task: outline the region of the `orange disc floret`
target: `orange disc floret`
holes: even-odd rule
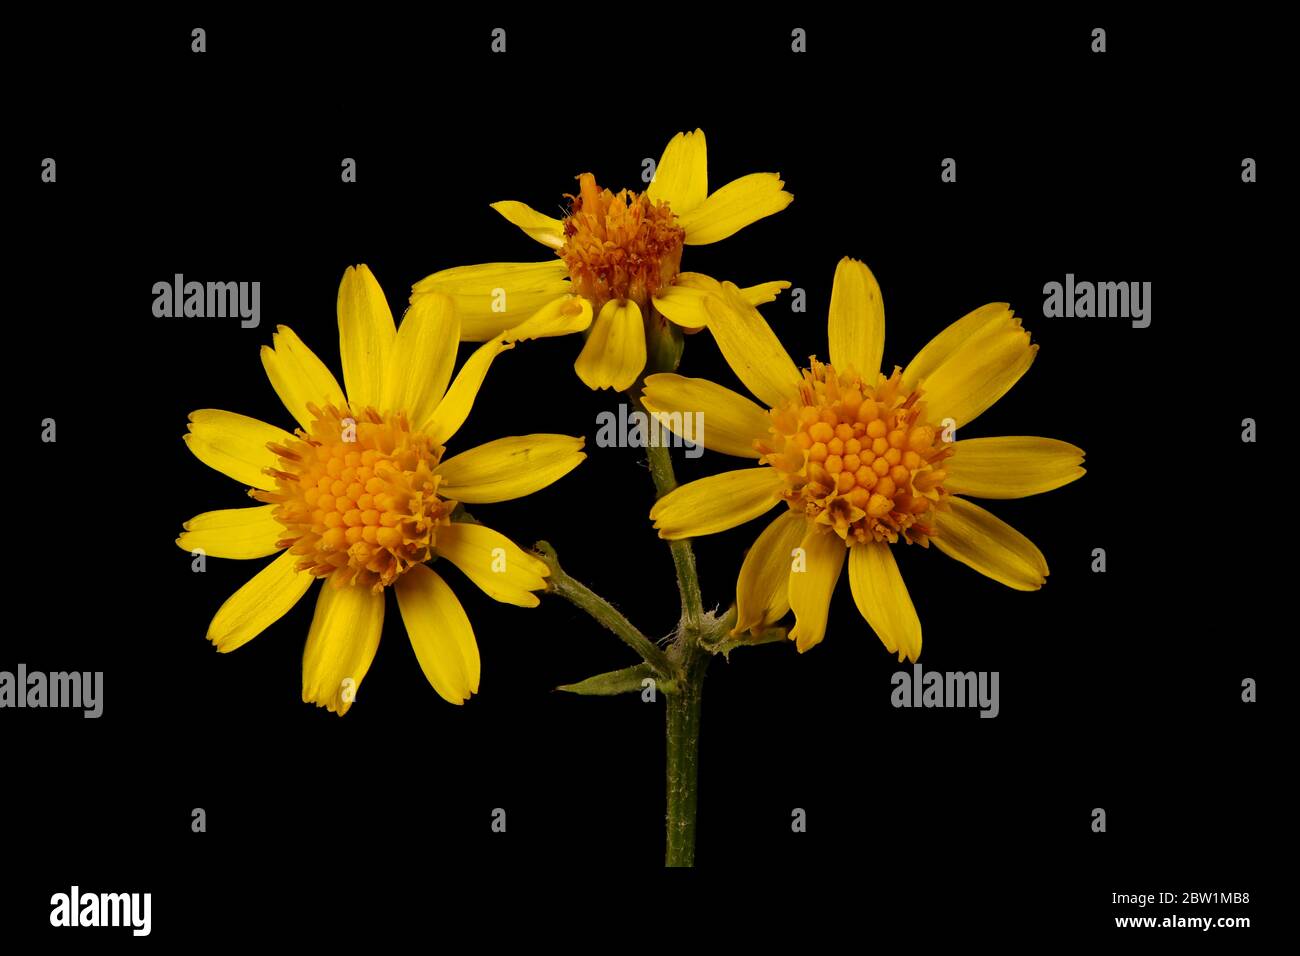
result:
[[[850,368],[841,372],[813,358],[800,385],[798,398],[770,412],[772,424],[769,434],[754,443],[764,462],[782,472],[786,482],[783,498],[811,521],[829,527],[849,545],[874,541],[926,544],[935,534],[934,512],[946,508],[944,461],[954,453],[952,443],[943,440],[941,430],[928,422],[921,390],[903,392],[901,369],[868,383]]]
[[[355,415],[346,407],[308,405],[314,418],[310,432],[299,429],[295,441],[267,445],[279,458],[278,467],[266,471],[278,481],[276,491],[249,491],[255,499],[276,505],[273,514],[286,530],[278,545],[301,557],[296,568],[339,584],[360,584],[380,592],[409,568],[434,556],[437,527],[447,525],[456,503],[437,496],[440,476],[434,473],[444,450],[425,435],[412,432],[404,412],[384,417],[370,407]]]
[[[597,185],[593,174],[585,173],[579,177],[580,188],[578,196],[566,196],[572,205],[564,223],[565,244],[558,250],[567,267],[576,293],[589,300],[596,313],[610,299],[635,301],[644,312],[651,297],[670,285],[679,272],[685,233],[666,202],[655,203],[646,195],[623,190],[616,194]]]

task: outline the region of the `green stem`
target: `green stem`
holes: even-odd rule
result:
[[[667,696],[666,740],[667,744],[667,826],[666,867],[690,867],[694,865],[698,792],[698,761],[703,678],[710,658],[693,649],[683,677],[679,679],[676,692]]]
[[[676,570],[683,615],[683,623],[690,633],[698,632],[702,610],[702,600],[693,551],[689,538],[669,542]],[[657,497],[661,498],[677,487],[669,450],[665,445],[652,445],[647,449],[651,474],[657,490]],[[638,397],[634,402],[634,407],[643,412],[647,412]]]
[[[536,543],[536,547],[551,571],[547,579],[548,591],[566,599],[586,613],[625,642],[664,678],[671,678],[677,669],[664,651],[635,627],[631,622],[607,601],[563,571],[555,551],[546,541]]]

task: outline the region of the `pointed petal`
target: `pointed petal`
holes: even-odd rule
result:
[[[859,610],[888,650],[899,655],[899,660],[916,661],[921,651],[922,637],[921,625],[906,586],[899,572],[891,547],[887,543],[873,541],[865,544],[859,543],[850,548],[849,577],[853,597]]]
[[[549,569],[543,561],[525,552],[505,536],[485,526],[464,522],[455,522],[437,532],[437,554],[455,565],[478,587],[495,600],[524,607],[536,607],[540,600],[533,592],[545,589]]]
[[[868,267],[860,261],[845,257],[838,264],[833,281],[828,326],[830,359],[834,368],[841,371],[852,368],[870,382],[874,382],[879,371],[885,342],[885,320],[882,297],[878,283]]]
[[[717,474],[678,487],[657,501],[649,513],[661,538],[676,539],[711,534],[729,529],[767,512],[780,501],[779,495],[785,484],[781,474],[769,466],[756,466]]]
[[[515,201],[500,201],[490,204],[492,208],[535,240],[553,249],[560,249],[565,242],[563,221],[543,214],[524,203]]]
[[[244,415],[215,409],[202,409],[189,414],[188,434],[183,437],[189,449],[200,461],[243,485],[265,490],[276,489],[276,479],[264,473],[264,469],[277,467],[278,458],[267,446],[268,442],[284,443],[295,441],[294,436],[287,431]]]
[[[445,393],[455,364],[460,338],[460,324],[450,297],[432,293],[411,305],[403,319],[389,357],[389,366],[384,378],[381,409],[386,412],[405,411],[410,422],[419,424],[430,419]]]
[[[479,652],[470,621],[456,596],[441,577],[424,564],[409,570],[400,577],[395,586],[399,607],[412,645],[423,672],[436,692],[446,701],[459,705],[478,691],[481,667]]]
[[[646,377],[642,400],[647,409],[656,415],[661,423],[677,434],[709,449],[738,457],[759,458],[761,454],[753,447],[755,439],[768,436],[772,422],[766,411],[740,394],[705,379],[683,377],[674,373],[659,373]]]
[[[392,314],[382,290],[368,267],[362,264],[346,270],[338,293],[338,317],[342,365],[348,400],[354,411],[370,406],[379,407],[382,401],[383,377],[388,367],[390,350],[397,335]]]
[[[222,653],[231,651],[247,643],[293,608],[315,579],[312,575],[295,569],[300,557],[285,551],[261,570],[225,601],[213,618],[208,628],[207,637]]]
[[[184,531],[176,540],[178,547],[191,552],[199,548],[209,556],[230,559],[252,559],[272,554],[282,549],[277,543],[285,536],[285,527],[273,517],[276,505],[218,510],[201,513],[183,524]]]
[[[800,546],[808,525],[807,517],[792,510],[787,510],[770,523],[759,536],[745,557],[737,583],[737,620],[733,633],[740,633],[774,624],[789,611],[788,583],[791,575],[794,549]]]
[[[441,463],[434,472],[443,478],[437,492],[441,497],[466,503],[497,502],[522,497],[546,487],[569,472],[585,459],[583,438],[552,434],[534,434],[495,440],[465,451]]]
[[[687,213],[678,215],[679,224],[686,230],[685,242],[689,245],[708,244],[727,238],[746,226],[782,210],[792,201],[793,196],[783,190],[784,184],[778,173],[757,173],[745,176],[728,183]]]
[[[697,128],[693,133],[679,132],[668,143],[656,167],[654,177],[646,192],[653,202],[668,202],[671,209],[679,218],[705,202],[707,194],[707,152],[705,134]]]
[[[310,430],[313,417],[306,406],[311,402],[322,408],[327,405],[342,406],[345,402],[345,394],[328,368],[299,338],[288,326],[280,325],[272,337],[272,346],[262,346],[261,358],[270,382],[286,408],[305,430]]]
[[[845,560],[846,548],[844,541],[822,526],[809,525],[800,545],[804,553],[804,571],[792,570],[789,577],[788,592],[789,604],[795,615],[795,625],[788,636],[796,642],[798,651],[802,653],[824,640],[830,602]]]
[[[336,586],[327,578],[319,593],[303,656],[303,703],[313,703],[341,716],[347,712],[355,701],[361,684],[374,658],[380,639],[384,615],[384,595],[357,585]]]
[[[1024,436],[961,440],[952,445],[953,456],[944,461],[943,468],[948,474],[943,484],[948,491],[958,494],[991,499],[1018,498],[1054,490],[1083,476],[1084,451],[1071,444],[1054,439]]]
[[[930,541],[944,553],[979,572],[1016,590],[1030,591],[1040,589],[1049,573],[1046,561],[1040,550],[1025,536],[980,506],[961,498],[954,497],[949,500],[950,510],[939,512],[936,521],[938,534]]]
[[[739,291],[732,283],[723,283],[726,300],[712,297],[705,301],[710,316],[709,327],[727,363],[750,392],[770,407],[777,407],[797,396],[800,376],[797,368],[780,342],[757,310],[739,295]]]
[[[571,292],[567,269],[563,260],[557,258],[538,263],[491,263],[457,267],[437,272],[416,283],[412,288],[411,303],[426,294],[437,292],[452,297],[461,323],[461,336],[464,341],[486,341],[527,319],[544,306]]]

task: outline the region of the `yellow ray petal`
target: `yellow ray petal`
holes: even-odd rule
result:
[[[390,350],[396,337],[396,330],[391,312],[381,287],[367,266],[363,264],[346,269],[339,291],[337,304],[341,355],[344,379],[348,400],[354,411],[370,406],[380,407],[382,398],[384,374],[388,368]]]
[[[753,446],[754,439],[767,436],[771,426],[771,419],[763,409],[748,399],[731,390],[704,379],[688,378],[672,373],[660,373],[646,377],[643,401],[649,411],[663,415],[659,421],[675,433],[703,445],[708,449],[740,457],[757,458],[761,455]],[[702,418],[685,419],[698,413]]]
[[[563,221],[540,213],[525,203],[514,201],[499,201],[491,204],[492,208],[524,232],[531,238],[553,249],[559,249],[565,242]]]
[[[431,294],[411,305],[402,321],[389,358],[389,366],[383,385],[382,410],[388,412],[405,411],[412,423],[428,421],[445,394],[453,371],[460,339],[460,326],[451,298],[440,294]]]
[[[931,420],[953,419],[958,429],[974,420],[1008,391],[1028,369],[1036,355],[1039,346],[1030,344],[1029,334],[1021,328],[1018,319],[1004,321],[996,319],[986,325],[955,349],[941,365],[922,382],[924,396]]]
[[[783,478],[774,468],[759,466],[731,471],[707,477],[678,487],[656,502],[650,512],[650,517],[661,538],[677,539],[715,533],[737,526],[768,511],[779,502],[779,494],[784,486]]]
[[[936,520],[938,534],[930,541],[944,553],[979,572],[1016,590],[1038,590],[1049,573],[1047,564],[1041,552],[1028,538],[980,506],[961,498],[949,498],[950,509],[938,513]]]
[[[441,497],[466,503],[487,503],[514,499],[533,493],[549,485],[573,469],[586,457],[582,450],[584,438],[554,434],[533,434],[495,440],[468,450],[441,463],[435,472],[443,477],[437,492]]]
[[[485,526],[462,522],[438,529],[436,546],[437,554],[453,563],[478,587],[495,600],[524,607],[536,607],[540,600],[533,592],[545,589],[549,570],[543,561],[525,552],[503,535]]]
[[[755,173],[734,180],[715,192],[689,212],[678,216],[679,223],[686,231],[685,243],[692,245],[713,243],[726,238],[753,222],[782,211],[794,197],[783,189],[784,184],[778,173]]]
[[[844,563],[846,548],[844,542],[835,534],[820,526],[809,525],[799,547],[803,549],[804,571],[792,570],[789,577],[788,590],[789,604],[795,615],[795,624],[788,636],[796,642],[798,651],[802,653],[824,640],[830,602]]]
[[[355,701],[361,684],[374,658],[380,639],[384,615],[384,595],[354,584],[336,587],[331,580],[326,580],[319,592],[303,656],[303,703],[313,703],[341,716],[347,712]]]
[[[828,332],[831,363],[836,370],[854,369],[869,382],[874,382],[879,370],[885,342],[885,320],[882,295],[875,277],[863,262],[845,257],[838,263],[834,277],[829,311]]]
[[[709,316],[704,303],[713,293],[704,289],[684,284],[678,284],[667,287],[652,299],[656,309],[668,320],[684,328],[691,329],[700,329],[707,325]]]
[[[440,576],[424,564],[410,569],[399,578],[395,586],[399,607],[412,645],[423,672],[436,692],[446,701],[459,705],[479,690],[480,656],[471,624],[455,594]]]
[[[776,407],[797,396],[800,379],[798,370],[780,342],[754,306],[745,301],[732,283],[724,283],[725,300],[711,297],[705,301],[710,316],[709,327],[726,361],[744,385],[761,401],[771,407]]]
[[[791,282],[784,280],[777,280],[740,288],[738,293],[750,304],[756,306],[769,303],[775,301],[781,292],[791,287]]]
[[[850,549],[849,578],[853,597],[859,610],[888,650],[899,655],[900,662],[905,658],[913,662],[919,657],[922,643],[921,625],[904,581],[898,569],[891,547],[887,543],[873,541],[866,544],[856,544]]]
[[[743,561],[737,584],[737,619],[733,634],[772,625],[790,610],[788,588],[795,548],[800,546],[808,525],[806,516],[788,509],[769,524],[758,537]]]
[[[570,292],[567,269],[563,260],[557,258],[538,263],[492,263],[457,267],[437,272],[417,282],[412,288],[411,303],[426,294],[437,292],[452,297],[461,323],[461,336],[464,341],[486,341],[533,315],[544,306]]]
[[[215,409],[203,409],[190,413],[188,431],[184,438],[188,447],[201,462],[244,485],[269,491],[276,487],[276,479],[263,473],[263,469],[277,467],[278,457],[266,447],[268,442],[284,443],[293,441],[294,437],[289,432],[247,416]]]
[[[958,350],[974,336],[992,323],[1002,326],[1019,323],[1007,303],[990,303],[972,311],[948,326],[929,341],[904,369],[903,381],[909,392],[932,374]]]
[[[584,331],[590,326],[592,319],[592,304],[584,298],[574,295],[564,295],[549,302],[526,320],[502,333],[505,339],[515,341],[556,336]]]
[[[676,324],[685,328],[699,330],[707,325],[709,316],[704,304],[705,297],[711,294],[725,299],[726,294],[721,283],[709,276],[699,273],[682,272],[678,274],[674,283],[653,299],[660,313]],[[775,301],[781,291],[790,288],[791,282],[778,280],[738,289],[738,294],[749,304],[755,306]]]
[[[707,152],[705,134],[697,128],[693,133],[679,132],[668,143],[656,167],[655,175],[647,190],[648,197],[655,202],[668,202],[673,213],[680,217],[694,209],[706,200],[707,192]]]
[[[262,346],[261,358],[270,382],[287,409],[304,429],[310,429],[313,417],[306,407],[309,402],[321,407],[328,405],[341,406],[345,401],[344,391],[326,366],[299,338],[288,326],[280,325],[272,337],[272,346]]]
[[[208,629],[207,638],[224,654],[245,644],[287,613],[305,593],[315,578],[308,573],[296,570],[295,566],[301,557],[286,551],[261,570],[225,601],[213,618]]]
[[[486,374],[494,359],[503,351],[513,348],[515,344],[502,337],[497,337],[484,343],[467,359],[432,415],[416,429],[424,432],[437,444],[446,444],[459,429],[469,415]]]
[[[630,299],[625,301],[611,300],[604,305],[592,325],[590,334],[574,366],[579,378],[592,390],[612,388],[623,392],[633,384],[644,369],[646,360],[645,330],[640,310],[636,303]]]
[[[1054,439],[1023,436],[963,440],[954,443],[954,455],[942,464],[948,475],[943,486],[953,493],[992,499],[1018,498],[1050,491],[1072,482],[1084,474],[1084,452],[1072,444]]]
[[[265,506],[217,510],[201,513],[183,524],[184,532],[175,540],[178,547],[191,552],[199,548],[209,556],[232,559],[248,559],[266,556],[282,549],[276,543],[285,536],[285,527],[274,518],[275,504]]]

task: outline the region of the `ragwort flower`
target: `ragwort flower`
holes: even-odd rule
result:
[[[444,447],[465,421],[493,358],[518,340],[551,333],[574,314],[562,303],[538,320],[483,344],[451,380],[461,329],[452,301],[430,295],[411,307],[398,329],[382,291],[367,266],[347,269],[338,296],[339,341],[346,392],[319,358],[285,325],[260,352],[270,383],[300,426],[294,433],[233,412],[206,409],[191,413],[186,443],[199,460],[246,486],[262,506],[205,512],[186,523],[177,545],[216,557],[250,559],[280,554],[221,605],[206,635],[224,653],[246,644],[293,607],[316,579],[323,579],[304,651],[302,699],[342,715],[349,709],[377,650],[385,612],[385,589],[392,588],[420,666],[438,695],[458,705],[478,690],[481,663],[473,629],[456,595],[428,562],[445,557],[494,600],[535,607],[549,568],[502,535],[479,524],[450,520],[458,502],[476,504],[518,498],[546,487],[583,461],[583,439],[545,433],[495,440],[447,458]]]
[[[430,275],[413,286],[411,303],[435,292],[453,297],[463,320],[462,337],[476,341],[490,338],[562,297],[576,294],[591,330],[574,369],[591,389],[627,390],[647,365],[647,340],[656,341],[667,320],[690,332],[707,326],[706,298],[721,295],[721,284],[704,274],[680,271],[683,246],[716,243],[760,219],[784,209],[793,198],[777,173],[757,173],[740,177],[710,194],[708,190],[705,135],[699,131],[677,134],[667,145],[648,189],[641,193],[601,189],[592,173],[583,173],[564,220],[547,216],[516,200],[497,202],[492,207],[534,239],[556,251],[557,259],[538,263],[494,263],[453,268]],[[754,305],[770,302],[791,283],[779,280],[744,289],[741,294]]]
[[[884,341],[884,309],[877,281],[864,264],[845,258],[837,267],[829,311],[829,365],[814,359],[800,372],[755,308],[728,287],[726,300],[713,302],[710,326],[729,365],[767,410],[733,391],[705,380],[662,373],[646,377],[644,403],[655,413],[702,411],[707,424],[702,442],[713,450],[757,460],[757,466],[712,476],[679,487],[656,503],[650,514],[661,537],[675,539],[724,531],[760,515],[782,502],[788,507],[763,530],[744,560],[737,585],[737,632],[770,626],[792,609],[796,620],[790,635],[802,652],[823,640],[831,595],[847,558],[850,587],[857,607],[889,651],[915,661],[921,650],[921,626],[890,547],[900,542],[929,545],[1012,589],[1035,590],[1045,582],[1049,566],[1032,541],[966,497],[1015,498],[1056,489],[1084,475],[1082,450],[1064,442],[1035,436],[953,440],[956,429],[967,425],[1008,391],[1031,365],[1037,349],[1005,303],[978,308],[940,333],[903,369],[880,372]],[[684,417],[664,414],[665,425]]]

